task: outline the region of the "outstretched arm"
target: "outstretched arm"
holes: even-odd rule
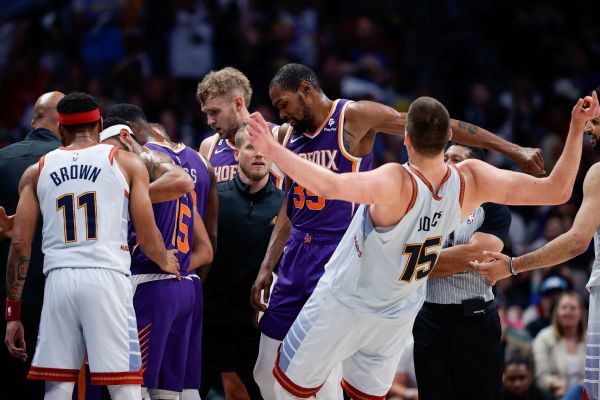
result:
[[[377,132],[403,135],[406,128],[407,113],[401,113],[388,106],[370,101],[360,101],[349,104],[346,112],[345,123],[346,127],[344,137],[346,147],[352,155],[363,156],[370,152]],[[528,173],[536,175],[542,174],[544,170],[542,154],[540,149],[524,148],[510,142],[486,130],[475,125],[451,118],[451,126],[454,140],[465,145],[486,148],[500,152],[516,162]]]
[[[265,121],[261,114],[256,112],[251,115],[248,125],[248,134],[253,145],[280,168],[291,179],[315,194],[330,199],[336,199],[363,204],[394,204],[400,195],[401,186],[397,184],[403,180],[402,167],[397,164],[387,164],[372,171],[357,173],[346,173],[338,174],[309,161],[299,157],[281,145],[273,138]]]
[[[8,262],[6,273],[6,289],[7,293],[5,318],[8,320],[5,341],[9,352],[12,356],[24,361],[27,357],[23,326],[20,319],[21,298],[28,271],[31,253],[31,246],[40,212],[39,203],[36,192],[38,173],[38,164],[36,163],[28,168],[23,175],[19,184],[19,201],[17,207],[12,239],[9,251]]]
[[[579,100],[573,109],[569,132],[563,151],[557,163],[549,176],[544,178],[536,178],[520,173],[499,169],[478,160],[467,160],[456,166],[463,172],[466,180],[470,182],[465,191],[465,198],[463,210],[471,210],[484,202],[491,202],[510,205],[551,205],[562,204],[570,198],[579,166],[582,150],[582,138],[586,121],[594,118],[600,114],[600,107],[595,91],[592,97],[587,97]],[[589,104],[588,109],[584,106]]]
[[[596,229],[600,226],[600,216],[598,212],[600,205],[600,164],[595,164],[587,173],[584,183],[584,198],[573,224],[569,231],[559,236],[542,247],[534,251],[513,259],[513,267],[516,273],[560,264],[582,253],[587,249]],[[473,268],[481,275],[491,280],[499,280],[510,276],[509,263],[509,257],[503,254],[491,252],[484,252],[495,260],[487,263],[471,263]]]

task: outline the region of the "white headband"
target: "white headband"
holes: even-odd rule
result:
[[[122,124],[118,124],[105,129],[99,134],[99,141],[101,142],[109,138],[119,135],[121,130],[124,129],[128,131],[131,135],[135,136],[131,129],[131,128],[126,125]]]

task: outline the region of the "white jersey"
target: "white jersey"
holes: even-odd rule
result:
[[[368,212],[368,206],[361,205],[337,248],[325,268],[325,272],[320,283],[328,285],[336,299],[348,307],[371,314],[392,318],[398,318],[406,308],[420,307],[426,296],[426,278],[433,268],[446,237],[459,225],[461,218],[461,206],[464,187],[464,182],[458,170],[449,166],[447,174],[437,194],[427,180],[407,163],[402,166],[412,175],[414,194],[406,214],[395,226],[388,228],[374,228]]]
[[[88,267],[112,269],[130,275],[130,255],[127,242],[128,200],[129,187],[114,157],[117,149],[112,145],[98,144],[82,149],[70,150],[60,148],[45,155],[40,161],[40,173],[37,188],[37,193],[43,218],[43,234],[42,250],[45,256],[43,272],[47,275],[51,269],[65,267]]]
[[[592,270],[590,278],[587,284],[588,289],[594,286],[600,286],[600,225],[596,230],[594,237],[594,244],[595,258],[592,266]]]

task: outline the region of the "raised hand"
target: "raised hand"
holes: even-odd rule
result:
[[[263,117],[259,112],[253,112],[250,116],[246,130],[250,141],[254,147],[256,149],[268,157],[269,156],[269,152],[273,145],[277,143],[273,137],[266,122]]]
[[[579,100],[573,108],[572,113],[572,122],[584,124],[588,121],[597,117],[600,116],[600,106],[597,95],[596,91],[592,91],[592,95]]]

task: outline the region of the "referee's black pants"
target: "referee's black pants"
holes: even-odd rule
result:
[[[500,344],[501,328],[497,310],[489,304],[484,315],[464,317],[463,305],[446,305],[425,303],[417,316],[413,328],[415,369],[420,400],[495,400],[500,398],[502,369],[502,364]]]

